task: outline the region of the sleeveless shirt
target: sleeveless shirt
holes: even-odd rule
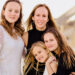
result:
[[[44,31],[40,31],[35,28],[29,31],[28,32],[28,42],[27,49],[28,49],[27,53],[28,53],[32,44],[38,41],[43,41],[42,38],[43,33],[47,30],[47,27]]]

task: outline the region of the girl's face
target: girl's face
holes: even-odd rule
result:
[[[32,52],[34,56],[38,62],[45,63],[48,58],[48,54],[47,50],[43,49],[42,47],[36,46],[35,46]]]
[[[48,10],[44,7],[40,7],[36,9],[33,17],[32,18],[32,19],[34,22],[37,29],[41,29],[45,28],[48,21]]]
[[[5,11],[4,9],[4,14],[5,18],[8,22],[13,24],[19,19],[20,15],[20,5],[16,2],[9,2],[6,6]]]
[[[44,40],[45,44],[50,51],[53,51],[57,49],[58,48],[58,44],[56,39],[54,35],[53,34],[49,32],[50,33],[45,33],[44,38]]]

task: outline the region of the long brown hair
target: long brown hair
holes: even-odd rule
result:
[[[41,7],[45,7],[47,9],[48,13],[48,17],[49,21],[48,20],[47,24],[49,27],[53,27],[57,28],[56,23],[55,23],[51,13],[49,7],[45,4],[39,4],[35,6],[30,15],[26,22],[27,24],[27,30],[31,30],[30,29],[32,26],[33,28],[32,23],[35,23],[33,22],[32,17],[33,17],[35,12],[37,8]],[[34,25],[35,25],[36,24],[34,24]]]
[[[3,12],[5,11],[6,7],[9,2],[15,2],[19,4],[20,6],[20,16],[16,23],[15,23],[14,27],[17,32],[22,35],[24,31],[23,27],[22,26],[22,6],[20,1],[18,0],[7,0],[4,5],[2,9],[1,16],[1,23],[0,24],[6,29],[8,33],[12,36],[13,34],[12,30],[10,26],[10,23],[6,20]]]
[[[75,63],[75,55],[73,51],[70,46],[66,43],[68,41],[65,41],[61,35],[61,34],[57,29],[53,28],[49,28],[43,35],[42,39],[43,38],[44,41],[44,35],[47,33],[52,33],[56,39],[58,43],[59,49],[60,50],[57,55],[59,56],[62,52],[66,55],[63,56],[63,62],[64,60],[63,64],[65,64],[67,68],[71,68],[74,64],[75,65],[74,61]]]

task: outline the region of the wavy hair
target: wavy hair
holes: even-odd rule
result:
[[[39,66],[40,65],[38,61],[36,62],[35,63],[35,58],[32,52],[34,48],[34,47],[38,46],[48,51],[50,57],[51,55],[52,57],[52,54],[47,48],[44,43],[45,42],[39,41],[34,43],[33,43],[30,50],[29,54],[26,56],[25,61],[24,71],[24,75],[26,75],[30,70],[31,69],[33,68],[37,71],[40,69],[38,68]],[[36,64],[36,67],[34,67],[34,64]],[[43,65],[42,63],[41,65]],[[30,66],[29,67],[29,65],[30,65]],[[42,72],[42,69],[41,70]]]
[[[67,41],[65,41],[65,40],[61,34],[57,29],[53,28],[49,28],[43,35],[42,37],[44,42],[44,35],[47,33],[52,33],[56,39],[58,43],[59,49],[60,50],[55,51],[58,53],[55,53],[59,56],[62,52],[64,53],[63,60],[64,61],[63,64],[65,64],[67,68],[70,68],[75,65],[75,54],[71,47],[68,45]]]
[[[45,7],[47,9],[48,13],[48,17],[49,21],[47,23],[48,27],[53,27],[57,28],[57,27],[56,23],[55,23],[51,13],[49,7],[45,4],[40,4],[36,5],[30,14],[30,15],[26,22],[27,24],[26,23],[27,27],[27,30],[29,30],[34,27],[32,26],[35,25],[32,19],[32,18],[34,15],[37,8],[41,7]]]
[[[22,6],[20,1],[18,0],[7,0],[4,5],[2,9],[1,16],[1,23],[0,23],[12,37],[13,35],[13,34],[12,30],[10,26],[10,23],[5,19],[4,12],[8,3],[11,2],[15,2],[19,4],[20,6],[20,16],[16,23],[15,23],[14,27],[17,32],[18,33],[22,35],[24,31],[23,27],[22,26]]]

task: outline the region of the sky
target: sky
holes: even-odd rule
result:
[[[56,18],[60,17],[60,16],[73,7],[75,7],[75,0],[20,0],[22,4],[23,8],[23,18],[25,21],[28,17],[33,8],[38,4],[40,4],[40,3],[48,5],[48,7],[49,7],[53,17]],[[0,0],[0,12],[1,12],[2,7],[4,3],[6,0]]]

